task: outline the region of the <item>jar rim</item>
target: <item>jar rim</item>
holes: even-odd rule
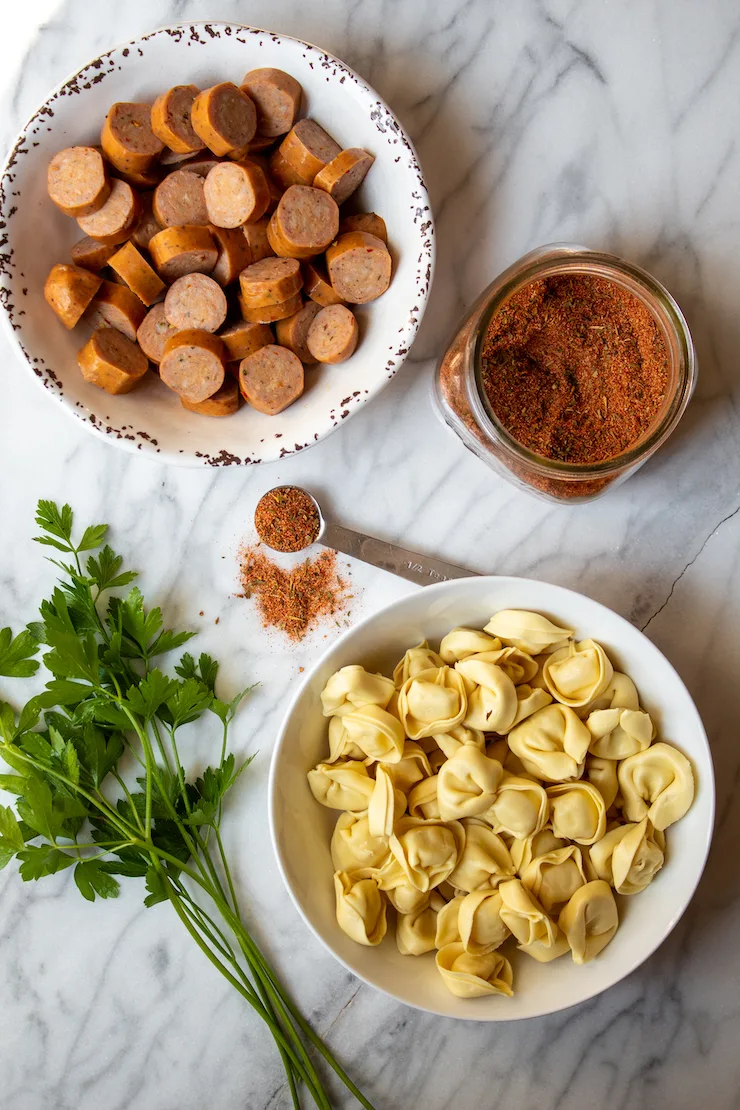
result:
[[[506,450],[536,473],[566,481],[605,476],[633,467],[653,453],[670,435],[685,411],[695,386],[697,370],[696,353],[688,324],[682,311],[673,297],[657,278],[641,267],[618,256],[576,244],[554,243],[539,248],[522,257],[499,276],[487,292],[489,299],[477,323],[473,361],[474,388],[468,391],[473,414],[487,434],[497,439]],[[491,319],[513,293],[536,280],[571,273],[585,273],[615,282],[637,297],[651,313],[663,335],[669,359],[675,364],[676,383],[670,403],[651,431],[634,445],[617,455],[599,462],[576,463],[550,459],[531,450],[515,439],[497,417],[482,383],[482,346]]]

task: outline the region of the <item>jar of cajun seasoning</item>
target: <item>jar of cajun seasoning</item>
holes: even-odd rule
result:
[[[641,268],[617,257],[572,244],[553,244],[533,250],[497,277],[476,301],[439,363],[435,383],[435,398],[441,416],[470,450],[510,482],[546,501],[569,504],[592,500],[628,477],[664,443],[679,422],[695,388],[697,371],[695,350],[687,323],[676,301],[657,280]]]

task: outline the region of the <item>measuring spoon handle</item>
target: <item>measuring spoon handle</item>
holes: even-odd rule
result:
[[[320,538],[322,544],[384,570],[391,572],[417,584],[426,585],[449,580],[475,576],[475,572],[438,559],[426,556],[333,523],[326,522]]]

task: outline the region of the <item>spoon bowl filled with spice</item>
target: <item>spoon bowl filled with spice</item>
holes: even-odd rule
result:
[[[533,251],[500,275],[481,295],[440,361],[435,394],[442,416],[470,449],[511,482],[549,501],[568,503],[591,500],[633,473],[672,434],[691,397],[696,381],[696,355],[687,322],[673,297],[652,275],[630,262],[580,246],[556,244]]]

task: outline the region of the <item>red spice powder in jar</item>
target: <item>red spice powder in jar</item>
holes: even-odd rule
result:
[[[620,455],[643,437],[662,410],[669,382],[668,354],[664,338],[651,312],[634,294],[605,278],[584,274],[554,276],[534,281],[515,292],[491,319],[481,347],[481,380],[492,409],[507,431],[525,447],[544,458],[582,464],[602,462]]]

